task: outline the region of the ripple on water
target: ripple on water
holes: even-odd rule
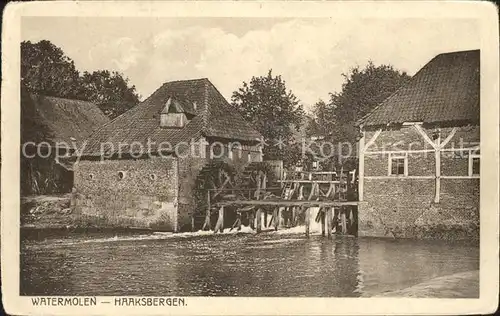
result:
[[[177,237],[171,234],[159,234],[132,236],[107,236],[91,239],[81,236],[65,240],[36,240],[22,243],[21,284],[21,293],[29,295],[54,295],[63,293],[69,295],[185,295],[262,296],[371,296],[412,286],[441,276],[479,269],[479,252],[476,246],[415,241],[396,241],[374,239],[338,238],[330,240],[313,235],[308,239],[294,235],[283,235],[272,233],[246,234],[197,235],[192,233]],[[458,295],[449,290],[450,295]]]

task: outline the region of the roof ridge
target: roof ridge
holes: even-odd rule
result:
[[[450,52],[440,53],[435,56],[436,57],[443,55],[458,54],[469,53],[474,52],[478,52],[481,50],[479,49],[472,49],[468,50],[464,50],[454,51]]]
[[[163,83],[163,85],[165,85],[171,83],[186,82],[201,81],[205,80],[209,81],[210,80],[206,77],[200,77],[202,78],[188,79],[184,79],[169,81]]]
[[[94,105],[98,105],[96,103],[91,101],[79,99],[73,98],[69,98],[54,96],[47,95],[34,92],[29,92],[30,95],[39,97],[55,99],[63,100],[76,101],[80,102],[89,103]]]

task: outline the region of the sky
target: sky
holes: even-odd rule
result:
[[[229,101],[233,91],[237,90],[244,81],[249,82],[253,76],[265,76],[270,68],[275,75],[281,75],[287,86],[300,100],[306,110],[310,110],[313,104],[320,99],[329,100],[329,93],[340,92],[344,78],[342,74],[357,66],[364,67],[370,59],[376,64],[389,64],[412,75],[439,53],[480,48],[479,27],[476,20],[458,19],[375,19],[291,18],[175,18],[111,17],[22,17],[21,39],[36,42],[45,39],[62,48],[68,57],[73,59],[78,70],[89,71],[104,69],[118,71],[124,74],[136,88],[142,99],[146,98],[165,82],[175,80],[201,78],[207,77]]]

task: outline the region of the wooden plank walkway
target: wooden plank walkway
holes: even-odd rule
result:
[[[267,206],[281,206],[286,207],[290,206],[309,207],[331,207],[338,206],[357,205],[360,203],[357,201],[324,201],[302,200],[295,200],[273,199],[266,199],[262,200],[236,200],[222,201],[217,203],[218,206],[244,205]]]

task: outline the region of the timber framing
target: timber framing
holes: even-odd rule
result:
[[[447,136],[443,140],[441,137],[441,129],[437,127],[437,132],[433,140],[422,127],[422,122],[408,122],[402,125],[406,128],[413,128],[432,149],[399,150],[377,151],[370,151],[369,149],[380,135],[383,131],[380,129],[376,130],[372,137],[367,142],[365,139],[365,131],[361,130],[362,136],[358,143],[359,153],[359,170],[358,191],[359,201],[363,201],[364,197],[364,180],[375,179],[434,179],[434,203],[440,203],[441,187],[441,179],[473,179],[480,176],[472,174],[472,159],[480,156],[473,152],[479,150],[479,145],[467,148],[445,148],[457,133],[458,127],[453,127]],[[441,173],[441,158],[443,152],[469,152],[469,165],[468,176],[443,176]],[[416,176],[408,175],[408,156],[412,154],[421,154],[423,153],[434,153],[435,165],[434,175],[430,176]],[[387,176],[364,176],[364,165],[365,155],[388,155],[387,166]],[[404,175],[391,175],[391,157],[405,157],[405,170]]]
[[[373,136],[365,143],[365,132],[363,131],[361,125],[360,129],[361,129],[362,136],[358,143],[359,160],[358,163],[358,200],[363,202],[364,195],[363,197],[364,189],[364,156],[368,149],[376,140],[383,130],[381,129],[376,130]]]

